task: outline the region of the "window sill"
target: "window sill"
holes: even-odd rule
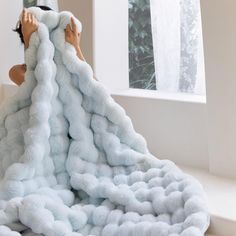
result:
[[[206,96],[201,95],[197,95],[184,93],[168,93],[160,92],[152,90],[138,89],[126,89],[122,90],[116,90],[110,91],[110,94],[116,96],[121,96],[134,97],[151,99],[155,99],[171,101],[188,102],[193,103],[197,103],[206,104]]]
[[[186,102],[191,103],[195,103],[206,104],[206,97],[202,95],[196,95],[184,93],[169,93],[159,92],[151,90],[137,89],[123,89],[121,90],[116,90],[110,91],[110,94],[116,96],[135,97],[139,98],[156,99],[170,101]],[[17,87],[14,83],[8,82],[10,83],[4,83],[0,85],[2,86],[4,93],[5,97],[7,97],[7,92],[9,92],[9,90],[12,95],[11,91],[15,92],[14,91],[18,88]]]
[[[206,192],[208,200],[209,209],[211,216],[211,225],[209,229],[209,233],[220,236],[230,236],[235,235],[236,229],[236,205],[235,201],[236,197],[236,180],[221,177],[212,175],[208,171],[195,168],[180,166],[180,167],[184,172],[193,176],[200,181],[204,188]]]

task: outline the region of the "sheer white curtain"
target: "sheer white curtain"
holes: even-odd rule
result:
[[[59,9],[58,5],[58,1],[56,0],[37,0],[37,4],[40,5],[44,5],[49,7],[56,11],[60,10]]]
[[[203,47],[201,23],[200,4],[200,0],[150,0],[154,53],[156,76],[156,83],[159,91],[170,92],[182,92],[198,94],[205,94],[204,60],[203,55]]]

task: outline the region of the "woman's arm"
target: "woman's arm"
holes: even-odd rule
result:
[[[22,32],[24,40],[24,45],[26,50],[29,46],[29,44],[30,38],[33,32],[35,32],[38,28],[38,23],[35,17],[32,13],[29,12],[24,8],[22,12],[21,22],[22,28]],[[16,65],[12,67],[9,71],[9,76],[11,80],[19,86],[24,82],[24,78],[26,70],[26,65],[24,64],[20,65]]]
[[[66,27],[65,32],[65,38],[66,42],[67,42],[73,45],[76,51],[77,55],[81,60],[86,61],[84,56],[83,55],[82,51],[80,47],[80,43],[81,33],[79,33],[77,27],[73,18],[72,16],[71,19],[71,26],[69,23]],[[92,77],[96,80],[97,80],[94,76]]]
[[[78,46],[74,49],[76,49],[77,55],[81,60],[86,61],[84,56],[83,55],[82,51],[80,47],[81,46]]]

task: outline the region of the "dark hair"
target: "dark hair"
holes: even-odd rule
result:
[[[14,30],[13,28],[13,31],[18,33],[19,36],[22,43],[24,43],[24,39],[22,31],[22,25],[20,21],[19,20],[18,24]],[[49,11],[52,10],[50,7],[41,5],[38,5],[34,7],[37,7],[45,11]]]

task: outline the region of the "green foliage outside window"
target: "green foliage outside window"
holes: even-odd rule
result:
[[[129,83],[131,88],[136,88],[156,90],[156,84],[155,71],[154,58],[153,47],[152,32],[151,23],[150,0],[129,0]]]

